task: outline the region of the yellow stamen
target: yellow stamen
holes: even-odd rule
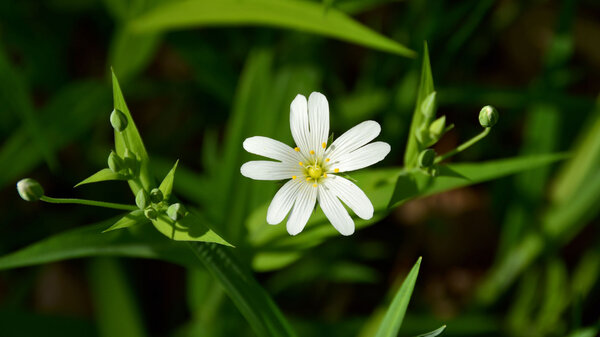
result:
[[[302,166],[303,166],[303,162],[299,162],[299,165]]]
[[[327,174],[325,172],[323,175],[324,178],[327,178]]]
[[[317,184],[313,184],[313,187],[317,187]]]
[[[307,176],[306,181],[310,181],[311,179],[312,178],[308,177]]]
[[[297,153],[298,152],[300,151],[299,147],[295,147],[294,149]]]
[[[334,171],[336,173],[340,172],[339,171],[339,168],[335,168]]]
[[[329,162],[330,160],[330,158],[326,158],[326,162]]]
[[[315,153],[314,149],[313,151],[312,149],[310,152],[311,155],[314,155]]]
[[[298,177],[294,175],[293,177],[292,175],[292,179],[296,179]]]
[[[326,144],[324,141],[322,144],[322,148],[326,149],[324,148],[326,148]]]

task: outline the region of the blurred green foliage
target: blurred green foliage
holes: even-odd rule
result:
[[[404,336],[414,336],[447,325],[443,336],[596,336],[600,319],[600,244],[598,233],[600,194],[600,86],[599,5],[593,1],[432,1],[344,0],[330,1],[266,0],[213,1],[203,0],[67,0],[0,2],[0,198],[3,214],[0,231],[0,336],[200,336],[296,334],[300,336],[373,336],[385,320]],[[244,138],[262,134],[291,144],[288,106],[295,95],[319,91],[329,98],[334,136],[369,118],[382,123],[381,139],[393,146],[382,167],[352,174],[374,203],[377,215],[370,221],[357,221],[358,232],[349,238],[339,237],[318,211],[300,236],[288,237],[283,226],[265,225],[266,206],[279,185],[252,181],[239,175],[239,166],[251,157],[240,147]],[[114,145],[108,117],[112,109],[110,66],[119,77],[126,100],[152,160],[148,173],[161,181],[179,158],[173,193],[192,206],[195,215],[237,248],[171,242],[152,228],[141,226],[101,233],[118,219],[118,212],[80,207],[25,204],[13,190],[17,179],[34,175],[49,193],[132,203],[131,192],[118,182],[71,187],[105,166],[110,150],[122,151],[122,145]],[[420,149],[411,126],[422,102],[434,89],[438,114],[455,126],[434,147],[442,155],[482,130],[476,119],[481,106],[492,103],[501,112],[500,121],[486,139],[452,159],[437,178],[403,171],[402,164],[412,167]],[[418,256],[424,256],[418,279],[410,269]],[[135,257],[129,260],[106,257],[64,261],[97,255]],[[415,290],[405,316],[407,287]],[[424,61],[423,41],[429,42],[428,61]],[[493,183],[471,185],[501,177]]]

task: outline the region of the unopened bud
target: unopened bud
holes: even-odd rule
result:
[[[108,166],[110,170],[116,173],[120,172],[123,169],[124,163],[123,159],[122,159],[113,151],[112,150],[108,158]]]
[[[116,131],[121,132],[125,130],[128,124],[128,120],[124,113],[118,109],[114,109],[110,116],[110,122],[112,126]]]
[[[436,152],[432,149],[426,149],[419,154],[418,161],[420,167],[423,168],[427,168],[431,167],[434,163],[435,158],[436,156]]]
[[[422,114],[429,120],[433,118],[435,115],[436,92],[433,92],[427,96],[421,103],[421,106],[420,106]]]
[[[135,201],[137,206],[141,209],[143,210],[144,209],[148,206],[149,202],[148,203],[149,198],[148,194],[144,189],[140,189],[137,194],[136,197]]]
[[[185,211],[183,206],[179,203],[175,203],[175,204],[170,205],[167,210],[167,215],[174,221],[176,221],[184,217],[186,212]]]
[[[151,190],[150,195],[150,201],[153,203],[157,204],[163,201],[163,194],[161,190],[157,188],[155,188]]]
[[[129,150],[130,149],[125,149],[124,154],[124,159],[123,159],[125,167],[129,170],[129,172],[132,176],[136,176],[139,170],[139,163],[137,158],[134,153]]]
[[[154,209],[155,208],[149,207],[145,209],[144,212],[145,217],[151,220],[153,220],[157,218],[158,216],[158,212]]]
[[[429,129],[430,137],[433,139],[437,141],[441,137],[445,130],[446,126],[446,118],[447,117],[443,116],[434,121],[430,126]]]
[[[30,178],[26,178],[21,180],[17,184],[17,190],[22,199],[29,201],[37,201],[44,195],[44,191],[41,185],[37,181]]]
[[[492,106],[489,105],[482,108],[479,115],[479,120],[482,127],[486,128],[493,127],[497,122],[499,118],[499,114],[497,110]]]

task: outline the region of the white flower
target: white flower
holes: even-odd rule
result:
[[[380,125],[374,121],[365,121],[349,130],[331,144],[327,145],[329,130],[329,109],[327,99],[321,93],[313,92],[307,101],[303,95],[297,95],[291,104],[290,113],[290,128],[296,145],[295,149],[272,138],[258,136],[247,138],[243,143],[244,149],[251,153],[273,159],[278,161],[251,161],[242,165],[241,172],[246,177],[258,180],[280,180],[289,179],[275,195],[268,209],[267,220],[268,224],[279,224],[291,210],[286,227],[290,235],[296,235],[303,230],[317,202],[333,226],[343,235],[351,235],[354,231],[354,222],[343,205],[342,201],[361,219],[370,219],[373,215],[373,206],[363,191],[352,182],[338,175],[339,173],[357,170],[374,164],[384,159],[390,151],[390,145],[384,142],[375,142],[367,144],[379,134],[381,129]]]

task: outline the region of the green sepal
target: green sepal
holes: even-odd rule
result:
[[[167,174],[161,183],[158,189],[162,192],[163,196],[162,200],[169,202],[168,201],[172,191],[175,173],[176,169],[178,165],[178,160],[177,160],[173,167]]]
[[[113,172],[110,168],[106,168],[97,172],[91,176],[80,182],[73,187],[77,187],[86,184],[105,181],[123,180],[127,180],[126,176],[122,174]]]
[[[119,229],[126,228],[138,224],[142,224],[148,221],[144,215],[144,212],[141,210],[136,210],[129,213],[120,219],[110,227],[102,232],[103,233],[114,230]]]

